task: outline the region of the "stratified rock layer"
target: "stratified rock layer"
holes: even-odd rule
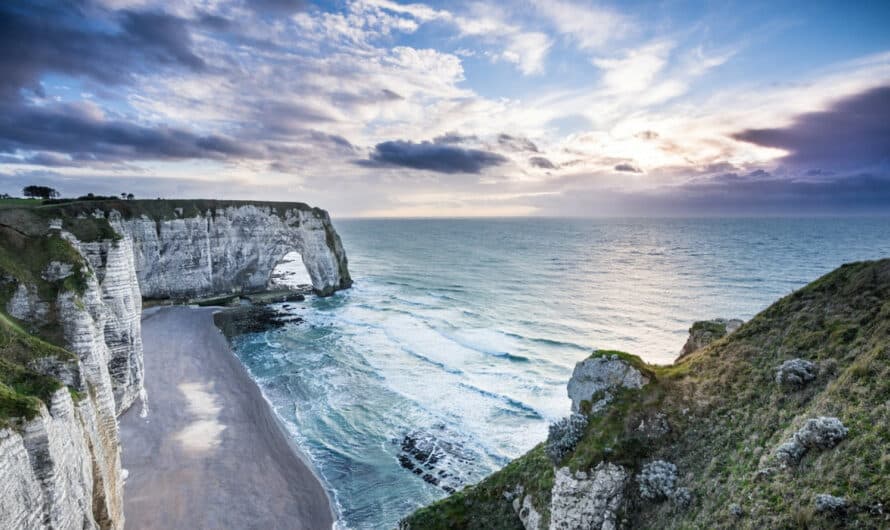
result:
[[[300,252],[316,293],[326,295],[351,285],[345,252],[326,212],[320,210],[295,208],[279,211],[267,206],[248,205],[219,208],[193,217],[157,220],[144,215],[126,219],[115,211],[109,213],[108,220],[116,230],[133,240],[135,263],[142,295],[146,298],[184,298],[215,294],[263,289],[269,284],[274,267],[291,251]]]
[[[76,357],[34,356],[23,369],[56,378],[69,388],[58,389],[34,417],[9,419],[0,433],[0,528],[120,529],[124,527],[122,475],[117,417],[140,397],[144,398],[141,320],[142,296],[173,299],[256,290],[266,287],[276,264],[287,252],[300,251],[317,293],[326,295],[351,285],[345,253],[326,212],[303,205],[281,206],[228,203],[224,206],[186,216],[176,207],[177,217],[134,215],[134,206],[125,218],[117,209],[61,207],[57,217],[45,222],[47,213],[17,212],[26,221],[14,234],[38,248],[52,237],[52,246],[69,261],[53,260],[23,274],[14,268],[1,276],[11,292],[3,310],[31,329],[50,329],[60,337],[55,340]],[[88,237],[77,238],[75,227]]]

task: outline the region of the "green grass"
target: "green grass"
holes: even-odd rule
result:
[[[619,463],[634,472],[651,459],[665,459],[678,465],[681,486],[691,488],[694,498],[691,508],[678,512],[671,504],[642,501],[631,487],[623,516],[631,528],[832,528],[842,523],[813,512],[813,497],[820,492],[845,496],[853,506],[843,524],[849,528],[890,527],[890,520],[871,514],[869,507],[880,501],[886,507],[890,502],[890,260],[846,265],[772,305],[734,333],[688,355],[671,366],[652,366],[624,352],[596,351],[597,356],[617,355],[646,374],[651,382],[642,389],[622,391],[603,414],[591,418],[585,436],[562,464],[574,470],[589,470],[602,460]],[[512,528],[518,521],[502,494],[521,484],[534,494],[536,508],[547,519],[553,471],[539,446],[480,483],[412,514],[405,520],[410,528]],[[809,452],[796,469],[758,478],[757,471],[771,464],[774,450],[809,418],[821,415],[837,416],[851,430],[848,438],[833,450]],[[818,378],[800,391],[781,388],[774,380],[776,366],[795,356],[811,360],[821,367]],[[641,421],[663,413],[671,426],[669,434],[649,439],[636,428]],[[746,515],[739,520],[728,513],[731,503],[740,503]],[[503,517],[503,522],[488,522]]]
[[[39,199],[13,198],[8,198],[6,199],[0,199],[0,208],[28,208],[38,206],[43,202]]]
[[[73,354],[28,333],[17,322],[0,312],[0,427],[5,427],[14,423],[17,418],[31,419],[39,413],[40,403],[46,403],[55,391],[62,387],[62,383],[55,378],[39,374],[28,367],[33,360],[50,356],[60,363],[76,363],[77,359]]]

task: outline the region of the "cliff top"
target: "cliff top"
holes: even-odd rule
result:
[[[617,522],[633,528],[788,528],[877,527],[887,524],[886,506],[890,500],[890,259],[843,266],[777,302],[732,333],[689,354],[670,366],[647,366],[635,357],[617,352],[596,352],[644,371],[649,380],[643,387],[615,389],[610,403],[598,414],[590,415],[576,443],[556,463],[550,461],[543,443],[485,480],[411,515],[405,522],[407,528],[523,528],[509,501],[520,484],[545,523],[549,520],[556,468],[588,472],[603,462],[623,466],[631,477]],[[657,502],[643,495],[643,469],[662,460],[676,465],[676,488],[686,488],[691,495],[688,507],[664,498]],[[838,436],[827,441],[813,434],[815,429],[834,429]],[[833,509],[826,494],[843,497],[844,509]]]
[[[201,199],[146,199],[138,200],[104,199],[90,200],[64,199],[44,201],[25,199],[0,199],[0,225],[6,225],[29,235],[40,235],[45,233],[49,219],[62,219],[64,228],[73,233],[80,241],[92,241],[117,237],[106,220],[93,218],[95,210],[109,212],[116,209],[126,220],[144,215],[152,219],[159,220],[194,217],[209,211],[213,215],[220,209],[249,205],[269,209],[272,214],[282,216],[288,211],[294,209],[313,213],[317,217],[328,217],[325,210],[299,202],[253,201]]]

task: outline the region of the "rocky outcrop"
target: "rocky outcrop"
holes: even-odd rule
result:
[[[142,299],[136,274],[132,241],[128,238],[82,243],[71,237],[70,241],[77,247],[90,263],[100,287],[105,319],[104,330],[105,342],[109,351],[108,370],[111,380],[116,410],[119,414],[128,408],[143,391],[143,366],[141,326]]]
[[[115,210],[97,213],[107,217],[112,227],[133,242],[135,264],[142,296],[146,298],[183,298],[262,289],[269,284],[274,267],[291,251],[300,252],[316,293],[327,295],[351,285],[345,252],[327,213],[317,209],[262,206],[246,204],[209,210],[194,216],[157,219],[144,214],[127,219]]]
[[[522,496],[522,488],[520,488],[518,496],[513,501],[513,507],[525,530],[542,530],[542,519],[541,515],[535,508],[530,495]]]
[[[572,412],[581,412],[581,404],[585,401],[589,402],[590,408],[585,412],[593,414],[599,411],[612,400],[615,391],[625,388],[630,389],[640,388],[648,382],[648,378],[639,370],[617,355],[617,354],[591,357],[576,364],[571,378],[568,384],[568,395],[572,402]]]
[[[727,319],[720,318],[712,320],[695,322],[689,330],[689,337],[681,350],[680,357],[687,355],[733,332],[743,324],[743,321],[738,319]]]
[[[13,361],[23,363],[20,369],[55,378],[66,386],[55,392],[37,414],[19,418],[0,418],[0,455],[0,528],[48,528],[119,529],[124,526],[122,474],[117,416],[143,395],[141,316],[143,296],[173,298],[247,291],[265,287],[277,262],[289,251],[300,251],[317,293],[325,295],[351,285],[344,251],[325,211],[299,206],[277,209],[272,205],[228,204],[224,207],[183,217],[181,208],[173,218],[130,211],[124,216],[116,209],[95,208],[88,211],[59,209],[61,219],[54,218],[35,231],[48,213],[18,212],[20,217],[32,216],[22,230],[2,224],[7,242],[32,246],[31,259],[47,258],[33,270],[0,270],[1,282],[9,294],[3,309],[30,328],[48,330],[66,351],[44,343],[49,353]]]
[[[580,471],[573,473],[566,467],[561,468],[556,471],[552,493],[550,530],[592,529],[597,530],[615,530],[618,526],[617,513],[625,502],[625,489],[630,476],[623,466],[607,462],[602,462],[588,473]]]

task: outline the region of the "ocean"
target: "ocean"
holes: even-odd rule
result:
[[[749,319],[774,301],[846,262],[890,257],[890,218],[810,219],[565,219],[335,220],[349,259],[355,287],[332,296],[277,306],[305,320],[270,332],[237,336],[232,346],[320,475],[334,501],[341,529],[393,528],[402,516],[490,473],[545,439],[548,424],[570,412],[565,387],[574,365],[596,348],[624,350],[653,363],[668,364],[676,358],[693,321],[720,317]],[[300,260],[281,266],[298,283]]]

